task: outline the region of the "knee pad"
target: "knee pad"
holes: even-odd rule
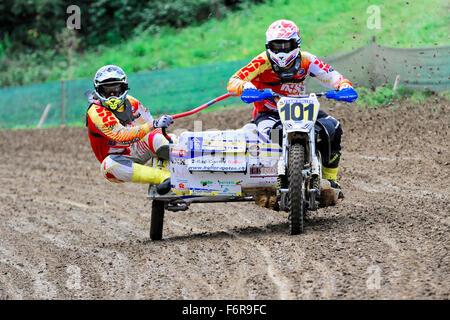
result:
[[[317,122],[318,122],[327,130],[330,140],[331,149],[332,153],[339,152],[341,149],[341,137],[343,133],[341,126],[338,120],[330,116],[326,116],[328,117],[318,119]]]
[[[162,135],[162,133],[161,129],[156,129],[149,133],[147,139],[150,149],[155,155],[157,154],[157,150],[162,146],[168,144],[168,142],[166,138]]]
[[[156,154],[159,159],[165,160],[169,160],[170,158],[169,149],[169,145],[163,145],[156,150]]]
[[[103,161],[101,165],[101,171],[104,176],[108,181],[116,183],[130,182],[132,180],[133,170],[133,162],[129,159],[125,157],[118,155],[108,155]]]
[[[323,118],[317,119],[317,123],[318,122],[325,127],[329,135],[331,140],[333,140],[337,129],[340,125],[338,121],[334,118],[330,116],[325,117],[327,118]]]

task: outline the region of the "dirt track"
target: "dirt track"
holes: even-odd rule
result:
[[[344,147],[340,175],[346,198],[339,205],[314,213],[306,224],[306,233],[298,236],[288,236],[287,213],[260,208],[250,203],[192,205],[187,212],[166,212],[163,242],[149,241],[150,201],[146,200],[147,185],[116,185],[108,182],[101,176],[98,163],[90,149],[85,128],[8,131],[0,131],[1,166],[0,171],[0,299],[326,299],[450,299],[449,225],[450,105],[447,100],[431,98],[424,107],[402,105],[360,111],[349,105],[322,107],[341,121],[344,131],[343,143]],[[204,128],[238,128],[250,118],[250,108],[206,114],[177,121],[175,128],[192,128],[192,120],[205,119]]]

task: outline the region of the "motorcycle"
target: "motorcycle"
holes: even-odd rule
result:
[[[165,162],[154,157],[151,164],[155,167],[165,167],[171,174],[171,192],[160,196],[153,185],[149,186],[148,197],[152,202],[152,211],[150,229],[150,237],[153,241],[162,239],[164,211],[186,211],[192,203],[255,201],[261,193],[265,195],[270,207],[288,212],[290,235],[296,235],[304,232],[304,222],[306,211],[315,211],[320,207],[321,191],[322,159],[330,158],[330,137],[325,126],[316,121],[320,108],[319,97],[349,102],[356,100],[358,94],[351,88],[338,91],[331,91],[298,96],[281,96],[269,90],[247,89],[240,98],[247,103],[271,99],[276,101],[280,120],[273,126],[270,140],[258,131],[255,124],[250,123],[237,130],[193,132],[183,132],[174,143],[164,130],[165,137],[169,139],[170,160]],[[194,110],[198,111],[217,101],[214,100]],[[331,188],[322,188],[326,192]]]

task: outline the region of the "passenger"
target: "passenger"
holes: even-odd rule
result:
[[[165,160],[169,159],[169,152],[168,143],[159,128],[166,128],[174,122],[171,116],[166,115],[154,120],[150,112],[135,98],[128,94],[128,81],[125,73],[120,67],[112,65],[105,65],[96,72],[94,79],[95,90],[89,98],[89,105],[86,117],[86,123],[92,150],[101,164],[101,171],[107,180],[118,183],[126,182],[145,183],[157,185],[157,193],[164,194],[170,191],[170,173],[164,170],[143,165],[153,156]]]

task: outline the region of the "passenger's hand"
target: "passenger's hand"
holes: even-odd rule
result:
[[[173,119],[172,116],[168,115],[165,115],[157,119],[153,120],[153,127],[156,128],[167,128],[173,123]]]

